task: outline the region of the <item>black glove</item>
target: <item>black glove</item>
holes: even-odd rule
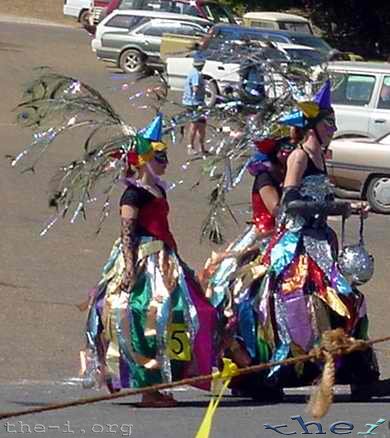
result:
[[[297,186],[288,186],[283,189],[282,197],[280,202],[283,207],[286,207],[290,202],[301,199],[301,196],[299,192],[299,187]]]

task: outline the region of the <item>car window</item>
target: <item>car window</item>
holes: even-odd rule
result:
[[[196,36],[204,36],[206,32],[207,31],[203,31],[199,26],[193,25],[189,23],[181,23],[180,26],[180,30],[179,30],[181,35]]]
[[[223,42],[231,41],[250,40],[258,40],[263,41],[265,39],[262,33],[258,32],[245,32],[237,30],[226,30],[222,29],[224,30],[220,30],[210,43],[210,48],[215,48],[219,46]]]
[[[188,15],[196,16],[200,16],[199,10],[194,5],[190,4],[181,4],[181,6],[178,6],[182,8],[182,12],[181,13]]]
[[[288,38],[281,36],[273,34],[265,34],[264,37],[265,38],[273,42],[277,42],[284,43],[289,42],[288,39]]]
[[[161,37],[165,33],[181,34],[183,28],[181,23],[172,21],[170,22],[151,23],[151,25],[143,28],[142,32],[144,35]],[[195,29],[192,27],[190,35],[194,35]]]
[[[149,10],[164,12],[183,13],[182,3],[172,0],[144,0],[143,3],[142,9]]]
[[[220,22],[225,23],[235,23],[234,17],[231,11],[226,7],[220,5],[216,3],[204,3],[201,7],[206,17],[211,21],[218,23]]]
[[[332,97],[333,103],[338,104],[360,106],[364,106],[369,104],[376,81],[375,76],[369,75],[363,75],[343,73],[332,73],[333,87]]]
[[[144,17],[140,16],[124,15],[116,15],[110,20],[106,23],[106,26],[113,27],[128,29],[130,29],[139,24],[144,20]]]
[[[301,62],[302,62],[310,66],[313,66],[321,64],[322,60],[320,53],[314,50],[296,49],[286,49],[286,51],[291,58],[292,61]]]
[[[327,50],[327,51],[331,50],[331,46],[322,39],[318,37],[309,35],[307,36],[300,35],[296,36],[292,34],[289,38],[292,42],[296,44],[308,46],[316,48],[320,50]]]
[[[139,8],[140,7],[142,2],[139,0],[122,0],[120,4],[119,5],[118,9],[127,10],[125,9],[130,9],[130,10]]]
[[[282,62],[286,62],[289,60],[288,59],[285,53],[280,50],[271,48],[263,48],[262,51],[263,54],[266,59],[276,60]]]
[[[252,22],[251,20],[251,25],[255,27],[263,28],[267,28],[274,29],[275,27],[273,23],[274,22],[268,21],[261,21],[253,20]]]
[[[377,108],[382,109],[390,109],[390,76],[385,76],[382,85],[378,102],[377,107]]]
[[[279,22],[279,28],[285,30],[289,31],[306,33],[310,34],[312,33],[310,27],[308,23],[300,22]]]

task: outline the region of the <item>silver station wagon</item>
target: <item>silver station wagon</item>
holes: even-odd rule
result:
[[[390,132],[390,63],[358,62],[331,62],[327,68],[332,77],[333,87],[332,98],[335,111],[338,130],[334,138],[345,137],[357,137],[378,138]]]
[[[164,34],[195,36],[203,37],[213,23],[202,18],[187,15],[164,12],[129,10],[116,10],[102,21],[97,27],[95,38],[92,41],[91,45],[98,58],[114,63],[126,73],[138,73],[144,71],[147,67],[162,68],[164,64],[160,56],[161,39]]]

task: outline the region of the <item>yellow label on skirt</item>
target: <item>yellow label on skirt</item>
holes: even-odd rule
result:
[[[191,349],[189,337],[186,324],[182,323],[173,323],[168,326],[168,342],[167,353],[169,358],[174,360],[185,361],[191,361]]]

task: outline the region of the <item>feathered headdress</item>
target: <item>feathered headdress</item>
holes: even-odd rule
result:
[[[90,129],[82,146],[81,157],[61,167],[50,181],[49,205],[55,207],[57,211],[42,230],[41,235],[45,234],[58,220],[70,214],[72,224],[80,215],[86,219],[87,207],[94,202],[102,201],[103,205],[99,223],[98,231],[111,210],[111,195],[117,184],[126,172],[129,164],[141,166],[153,158],[155,152],[164,150],[166,146],[162,141],[163,116],[160,112],[145,129],[139,131],[125,123],[101,94],[90,86],[76,79],[45,70],[42,74],[28,86],[24,94],[24,100],[16,109],[18,123],[34,129],[34,141],[16,157],[10,157],[12,166],[26,163],[22,171],[34,171],[38,162],[59,135],[71,130],[82,127]]]

